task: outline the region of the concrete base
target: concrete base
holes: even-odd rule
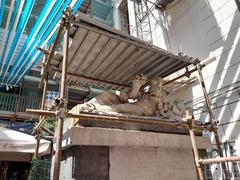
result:
[[[113,180],[192,180],[197,179],[196,171],[194,164],[194,160],[191,149],[171,148],[136,148],[128,147],[130,148],[116,147],[111,147],[109,152],[110,160],[110,179]]]
[[[64,150],[62,153],[62,158],[60,175],[60,179],[63,180],[75,180],[79,179],[84,180],[105,180],[109,179],[109,149],[108,147],[90,146],[73,146]]]
[[[72,127],[64,133],[63,149],[64,147],[61,166],[61,180],[79,179],[84,180],[164,180],[168,179],[175,180],[190,180],[197,179],[196,170],[194,165],[194,161],[190,139],[190,137],[186,135],[182,135],[161,133],[156,133],[124,130],[97,128]],[[210,147],[211,145],[209,140],[201,137],[196,137],[199,149],[205,149]]]
[[[104,128],[88,127],[72,127],[66,131],[63,136],[63,145],[62,143],[63,148],[67,148],[67,147],[76,145],[105,146],[138,147],[150,147],[181,148],[192,149],[192,147],[189,135],[184,135],[165,133],[159,133],[139,131]],[[211,148],[211,144],[209,139],[198,136],[196,136],[197,145],[199,149],[207,149]]]
[[[67,180],[79,179],[84,180],[116,180],[164,180],[168,179],[175,180],[192,180],[197,178],[194,162],[191,149],[171,148],[157,148],[149,147],[151,148],[141,147],[110,147],[88,146],[73,146],[64,150],[62,158],[60,180]]]

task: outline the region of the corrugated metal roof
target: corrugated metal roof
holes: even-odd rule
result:
[[[129,86],[134,75],[142,73],[150,78],[159,77],[165,77],[191,64],[191,61],[181,56],[175,55],[167,51],[154,46],[122,32],[99,23],[91,19],[84,15],[79,15],[75,21],[73,21],[74,25],[70,33],[72,40],[69,50],[68,68],[68,72],[72,74],[68,76],[68,80],[75,82],[89,85],[94,84],[97,86],[109,88],[119,88],[121,84]],[[61,64],[60,64],[62,57],[58,55],[58,64],[55,56],[53,64],[61,71]],[[104,81],[113,82],[113,84],[109,86],[102,82]],[[79,75],[85,78],[77,78],[77,75]],[[101,81],[93,81],[93,79],[99,80]],[[87,79],[88,76],[91,79]]]

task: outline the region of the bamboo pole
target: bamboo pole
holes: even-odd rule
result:
[[[199,180],[204,180],[204,176],[203,171],[201,165],[199,161],[200,159],[197,147],[195,136],[192,126],[193,124],[193,119],[191,119],[189,123],[188,121],[189,129],[190,137],[192,145],[194,157],[195,159],[195,164],[199,178]]]
[[[76,114],[68,112],[67,114],[66,112],[66,117],[73,118],[77,118],[82,120],[80,121],[93,121],[95,120],[99,121],[112,122],[131,123],[147,124],[151,125],[160,126],[168,128],[170,127],[175,128],[188,128],[188,124],[187,126],[186,122],[179,122],[175,123],[167,121],[156,119],[151,119],[144,117],[139,118],[135,117],[117,116],[96,115],[94,114]],[[58,112],[52,111],[42,110],[26,109],[26,112],[33,114],[39,115],[50,116],[56,116],[56,113]],[[195,125],[197,126],[192,126],[193,130],[198,132],[202,132],[203,129],[208,129],[208,127],[204,126],[199,126]]]
[[[199,163],[204,164],[219,163],[225,162],[229,162],[240,161],[240,156],[233,156],[231,157],[223,157],[215,158],[205,159],[201,159],[200,158]]]
[[[179,79],[192,74],[194,72],[198,70],[199,69],[195,68],[189,71],[187,71],[181,75],[180,75],[173,79],[163,83],[163,87],[164,86],[173,82]],[[201,68],[205,67],[205,65],[201,65]]]
[[[199,61],[200,60],[196,59],[198,61],[195,65],[196,69],[197,68],[199,76],[198,75],[199,84],[201,85],[203,93],[205,100],[206,105],[208,110],[210,122],[211,124],[211,129],[214,134],[217,149],[220,156],[221,157],[223,157],[223,153],[220,144],[220,140],[216,129],[215,126],[216,125],[213,113],[211,107],[210,102],[206,88],[203,77],[201,69],[201,66]],[[225,178],[229,177],[228,174],[226,165],[223,161],[221,164],[224,172]]]
[[[67,76],[67,72],[68,56],[69,37],[69,30],[70,26],[69,17],[67,13],[66,16],[63,23],[64,23],[65,28],[64,41],[63,63],[62,70],[61,89],[60,95],[60,99],[64,99],[66,95]],[[60,172],[61,155],[62,147],[62,141],[63,127],[64,117],[60,117],[58,118],[57,131],[56,143],[55,158],[54,165],[53,180],[59,180]],[[60,111],[66,111],[66,108],[63,104],[63,107],[60,107]]]
[[[48,72],[44,80],[44,85],[42,98],[41,102],[41,106],[40,109],[43,110],[44,110],[45,104],[46,93],[48,88]],[[37,158],[38,156],[39,151],[40,139],[40,133],[41,133],[40,129],[37,129],[37,131],[35,127],[35,131],[36,135],[35,134],[36,143],[34,155],[34,158]],[[42,120],[42,116],[39,117],[39,122],[43,121]],[[45,58],[46,58],[45,54],[44,57]]]
[[[57,45],[59,41],[61,35],[64,28],[64,27],[63,23],[60,23],[60,26],[55,40],[52,46],[49,56],[47,60],[46,65],[45,67],[46,71],[45,70],[41,78],[39,85],[39,87],[42,87],[42,84],[44,80],[45,79],[48,72],[51,61],[54,55],[54,52]]]
[[[17,98],[17,102],[16,107],[14,113],[14,119],[16,119],[18,110],[19,110],[20,99],[21,97],[23,87],[23,83],[21,83],[19,91]]]
[[[40,143],[40,135],[39,130],[35,136],[36,142],[35,148],[34,155],[33,157],[35,158],[33,159],[38,158],[39,149]]]
[[[44,122],[46,117],[45,116],[41,117],[41,118],[38,124],[36,125],[35,130],[36,131],[38,131],[41,127]]]
[[[42,126],[41,129],[42,130],[49,134],[49,135],[54,136],[54,133],[45,127]]]

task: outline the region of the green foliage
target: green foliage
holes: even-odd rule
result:
[[[50,130],[50,131],[55,132],[55,128],[57,127],[57,121],[55,117],[46,117],[45,122],[44,120],[43,126]]]
[[[45,159],[46,160],[41,160],[38,158],[36,158],[31,161],[30,173],[29,171],[29,173],[28,180],[50,180],[51,175],[50,171],[51,173],[51,160]]]

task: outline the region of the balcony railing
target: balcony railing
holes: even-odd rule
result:
[[[40,101],[38,98],[34,98],[30,97],[16,95],[14,94],[0,93],[0,111],[4,111],[19,112],[25,112],[26,108],[29,108],[38,109],[40,105]]]

